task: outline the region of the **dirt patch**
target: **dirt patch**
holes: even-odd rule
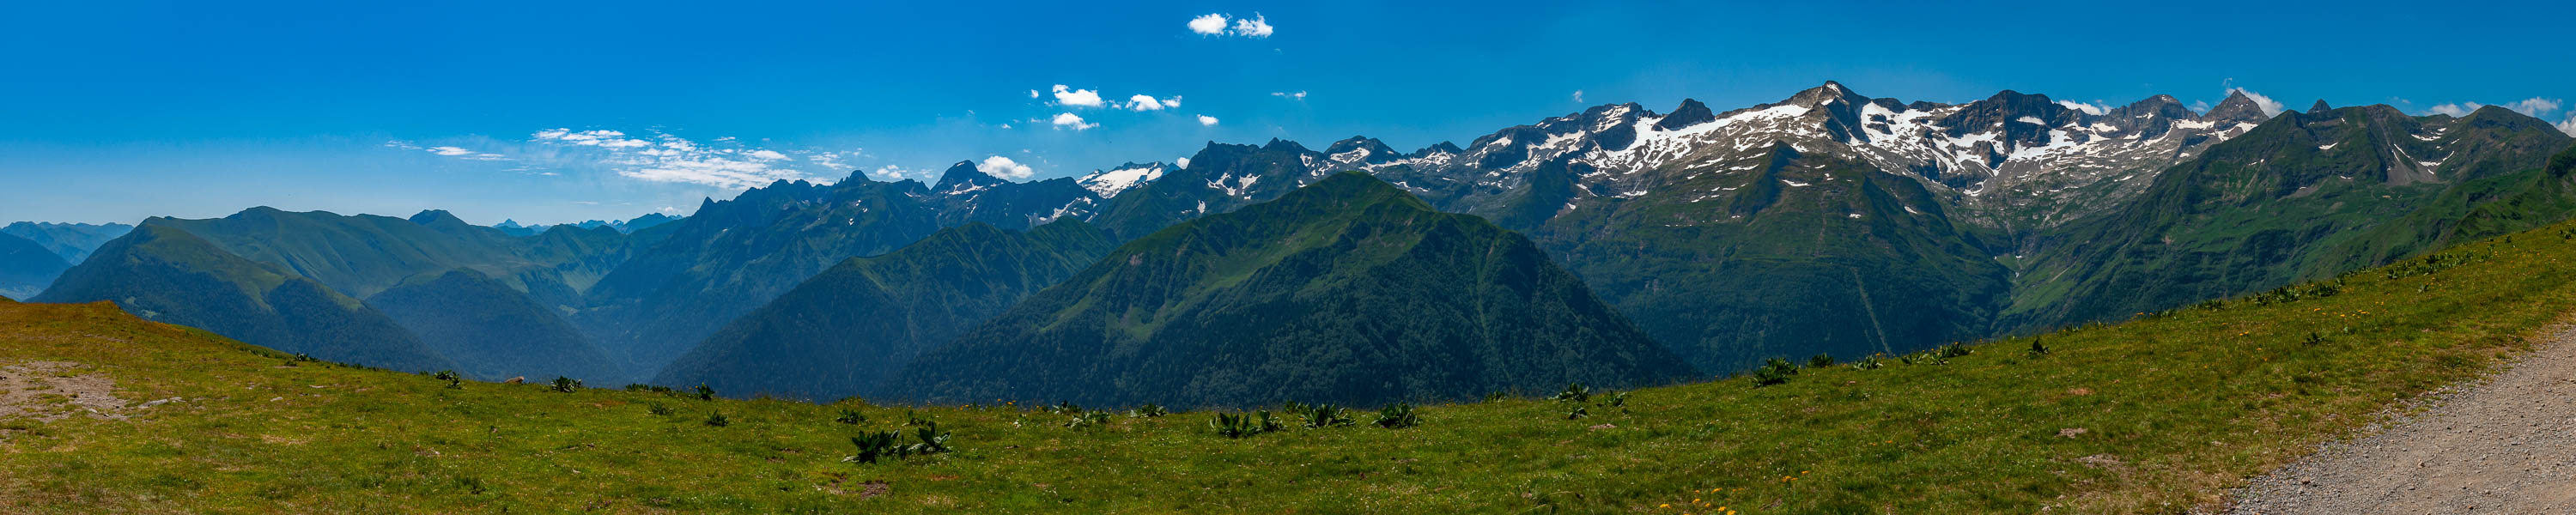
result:
[[[102,374],[87,371],[80,363],[56,361],[37,361],[0,366],[0,418],[24,417],[48,422],[78,415],[102,419],[123,419],[129,403],[113,394],[114,380]]]
[[[2328,444],[2310,457],[2256,479],[2235,494],[2229,514],[2370,513],[2576,513],[2576,332],[2561,332],[2508,369],[2480,382],[2461,384],[2395,409],[2420,411],[2362,431],[2365,436]]]

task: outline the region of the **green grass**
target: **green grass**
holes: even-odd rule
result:
[[[2287,301],[2261,296],[2043,335],[2048,354],[2032,355],[2027,338],[1972,344],[1973,354],[1943,360],[1925,352],[1874,370],[1803,369],[1782,385],[1754,388],[1750,377],[1633,391],[1618,408],[1600,391],[1578,421],[1556,400],[1525,399],[1420,407],[1421,426],[1390,431],[1367,423],[1375,406],[1351,406],[1361,424],[1312,429],[1285,415],[1286,430],[1231,440],[1211,432],[1209,411],[1140,419],[1113,415],[1104,427],[1066,428],[1073,416],[1026,406],[912,408],[720,400],[598,389],[556,394],[544,386],[468,382],[459,390],[426,376],[303,363],[199,331],[139,321],[105,305],[0,305],[0,364],[43,359],[81,362],[113,378],[126,400],[188,397],[125,421],[0,422],[0,511],[34,513],[151,512],[628,512],[1093,513],[1097,512],[1700,513],[1924,513],[2000,512],[2177,513],[2216,501],[2223,491],[2362,424],[2388,404],[2474,375],[2527,346],[2576,305],[2576,242],[2557,235],[2563,224],[2450,251],[2489,258],[2423,274],[2347,273],[2338,294]],[[842,463],[862,432],[904,431],[908,412],[954,434],[953,452],[859,464]],[[863,424],[836,423],[844,408],[862,412]],[[729,425],[704,423],[721,410]]]

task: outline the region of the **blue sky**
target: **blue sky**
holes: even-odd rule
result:
[[[2563,3],[2473,4],[2170,2],[2153,6],[1766,2],[1409,4],[1300,1],[1069,3],[874,2],[532,4],[536,2],[66,3],[15,6],[0,28],[0,202],[0,219],[130,223],[147,216],[218,217],[251,206],[397,215],[441,207],[474,222],[561,222],[686,210],[772,178],[840,179],[852,171],[926,179],[960,159],[1035,178],[1070,176],[1131,161],[1173,161],[1211,142],[1293,139],[1314,147],[1360,133],[1408,150],[1606,103],[1635,101],[1662,112],[1688,96],[1720,110],[1776,100],[1830,79],[1872,96],[1958,103],[2009,89],[2113,106],[2160,93],[2212,104],[2238,86],[2299,109],[2320,98],[2336,105],[2388,103],[2418,114],[2479,103],[2516,106],[2554,123],[2567,121],[2576,86]],[[1223,14],[1214,35],[1192,20]]]

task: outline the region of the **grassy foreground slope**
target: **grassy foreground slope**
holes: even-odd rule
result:
[[[1390,430],[1368,425],[1295,429],[1230,440],[1210,432],[1206,411],[1147,418],[1113,416],[1088,429],[1066,428],[1070,416],[1026,407],[923,408],[911,413],[953,433],[952,452],[861,465],[840,462],[858,432],[906,429],[907,408],[718,400],[654,393],[466,382],[456,389],[429,377],[288,361],[201,331],[140,321],[106,305],[0,304],[0,365],[43,360],[82,363],[70,373],[113,377],[117,395],[132,402],[183,396],[187,401],[124,411],[129,420],[0,418],[0,512],[666,512],[1062,513],[1067,512],[1949,513],[1982,512],[2173,513],[2215,501],[2223,490],[2362,423],[2386,404],[2476,374],[2534,341],[2576,304],[2576,225],[2561,224],[2342,277],[2339,288],[2308,286],[2041,337],[2048,354],[2032,355],[2027,338],[1970,345],[1966,356],[1913,355],[1868,371],[1842,366],[1802,370],[1782,385],[1754,388],[1753,376],[1636,391],[1619,407],[1594,394],[1585,419],[1567,420],[1568,402],[1526,399],[1421,408],[1421,426]],[[846,408],[867,417],[855,425],[833,421]],[[705,423],[720,410],[728,425]]]

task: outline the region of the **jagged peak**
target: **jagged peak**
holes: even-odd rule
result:
[[[1870,98],[1859,94],[1835,81],[1828,80],[1824,84],[1801,91],[1782,103],[1814,107],[1830,101],[1840,100],[1857,104],[1867,102]]]
[[[1424,147],[1406,155],[1406,157],[1421,157],[1439,153],[1456,154],[1463,153],[1464,150],[1452,142],[1446,140]]]
[[[1311,151],[1294,141],[1277,138],[1274,137],[1261,147],[1262,150],[1273,151],[1309,152]]]
[[[1010,182],[1005,179],[985,173],[972,161],[960,161],[944,171],[938,183],[932,187],[934,191],[947,192],[978,186],[986,186]]]
[[[2318,99],[2307,111],[2308,114],[2316,114],[2323,113],[2332,109],[2330,105],[2323,99]]]
[[[1370,152],[1369,157],[1373,158],[1393,156],[1396,152],[1381,141],[1370,137],[1356,135],[1333,143],[1323,152],[1329,155],[1364,149]]]
[[[2271,118],[2263,112],[2260,105],[2241,90],[2232,90],[2227,98],[2202,116],[2203,120],[2222,121],[2257,122]]]
[[[1668,131],[1714,121],[1716,117],[1715,113],[1704,104],[1694,99],[1686,98],[1670,113],[1666,115],[1654,125],[1655,128]]]

